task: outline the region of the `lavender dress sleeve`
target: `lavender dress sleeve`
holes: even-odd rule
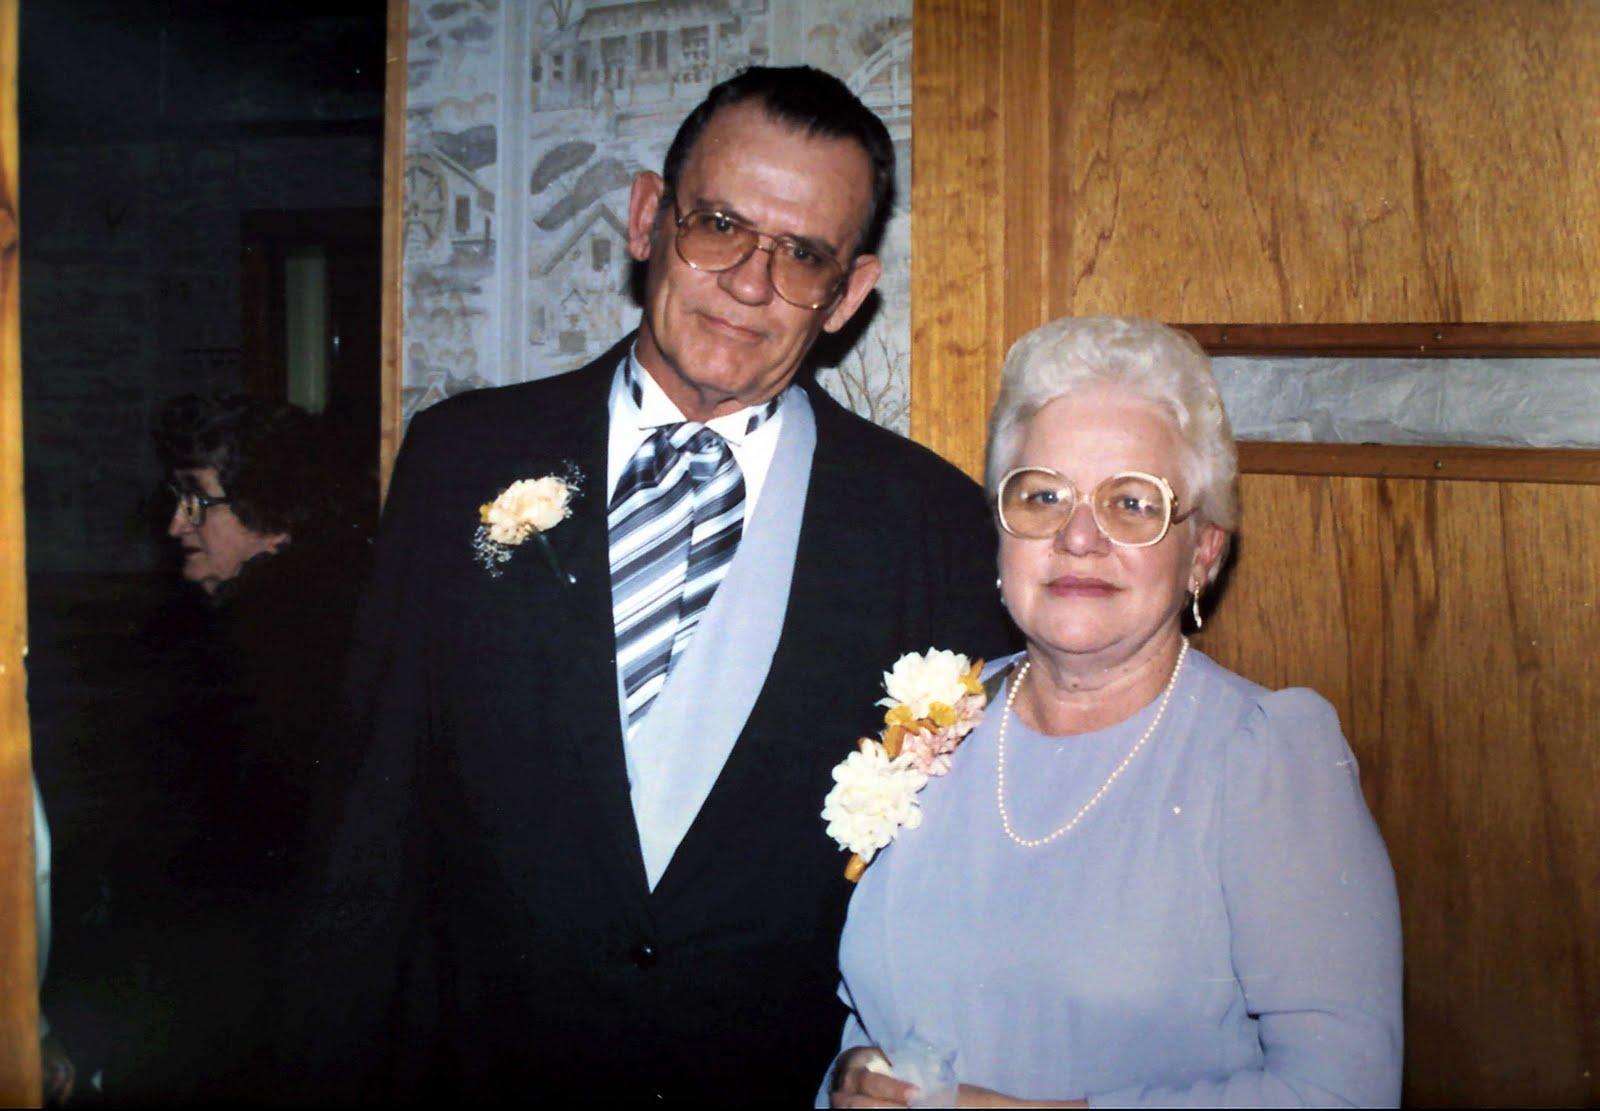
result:
[[[1401,1078],[1401,933],[1394,881],[1386,849],[1360,793],[1356,765],[1331,706],[1309,690],[1290,690],[1264,696],[1242,730],[1227,746],[1221,800],[1220,869],[1234,968],[1261,1044],[1262,1066],[1183,1086],[1133,1086],[1089,1096],[1092,1107],[1176,1107],[1398,1106]]]

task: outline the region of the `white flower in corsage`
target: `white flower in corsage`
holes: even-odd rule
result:
[[[473,547],[476,558],[495,577],[501,573],[500,567],[511,557],[513,550],[531,537],[537,541],[552,569],[563,582],[572,583],[576,578],[563,570],[545,533],[572,515],[571,502],[579,487],[575,470],[565,476],[553,475],[513,482],[492,501],[479,507],[480,523],[474,535]]]
[[[950,755],[979,722],[988,697],[979,681],[983,661],[970,662],[965,655],[930,648],[926,654],[910,653],[901,657],[883,679],[888,696],[878,704],[888,708],[881,739],[860,738],[857,750],[832,770],[835,785],[825,800],[822,816],[828,823],[826,833],[853,854],[845,869],[846,879],[857,882],[876,853],[890,843],[901,828],[917,829],[923,816],[915,797],[932,776],[945,775],[950,766]]]

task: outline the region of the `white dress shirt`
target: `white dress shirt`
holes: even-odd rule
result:
[[[620,363],[614,375],[608,403],[609,423],[606,500],[608,506],[627,465],[642,444],[658,427],[688,420],[639,361],[631,348],[627,360],[640,387],[641,401],[637,403],[627,385],[625,367]],[[727,441],[744,478],[745,488],[744,517],[748,524],[772,464],[784,415],[782,404],[752,432],[746,433],[753,412],[761,406],[753,406],[713,419],[705,424]]]

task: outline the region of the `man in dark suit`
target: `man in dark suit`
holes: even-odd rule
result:
[[[646,268],[640,329],[586,368],[560,377],[457,397],[417,416],[399,459],[357,644],[354,683],[371,743],[333,845],[331,908],[318,943],[334,967],[319,999],[321,1053],[339,1057],[348,1097],[419,1098],[448,1092],[489,1098],[809,1101],[838,1045],[836,946],[850,889],[819,814],[833,766],[880,726],[881,675],[901,654],[934,646],[979,655],[1003,650],[1008,640],[993,588],[995,539],[978,487],[931,453],[848,413],[798,373],[819,333],[842,328],[875,285],[880,262],[866,250],[886,214],[893,155],[884,125],[835,79],[805,68],[750,70],[716,88],[682,127],[661,174],[641,173],[630,195],[629,250]],[[546,478],[517,506],[512,483]]]

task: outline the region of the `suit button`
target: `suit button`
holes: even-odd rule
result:
[[[658,959],[658,951],[652,944],[645,942],[636,946],[632,952],[631,957],[636,967],[642,970],[646,970],[654,966]]]

